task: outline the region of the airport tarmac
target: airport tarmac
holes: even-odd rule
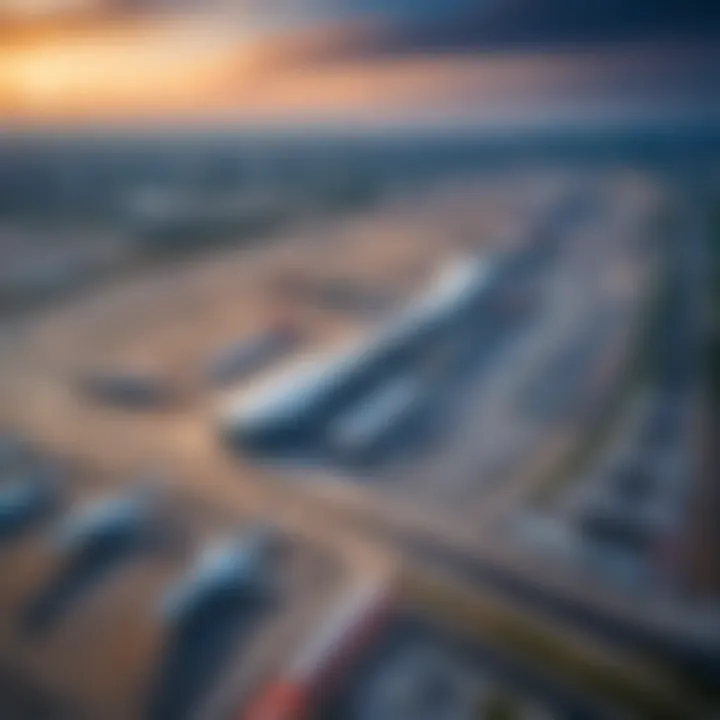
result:
[[[202,488],[229,486],[247,504],[274,502],[273,482],[319,499],[316,487],[339,477],[387,500],[435,510],[466,511],[475,523],[496,493],[505,494],[509,481],[535,453],[563,434],[567,425],[523,410],[525,386],[551,363],[553,350],[574,344],[583,327],[596,323],[598,313],[611,312],[618,317],[605,341],[604,355],[623,348],[632,330],[646,276],[632,251],[642,239],[631,233],[649,210],[620,192],[621,183],[600,184],[592,201],[603,209],[578,227],[556,227],[563,249],[504,324],[502,340],[491,339],[481,351],[482,366],[457,385],[441,419],[448,426],[420,452],[412,452],[368,474],[329,467],[279,467],[229,455],[218,435],[219,412],[229,396],[254,386],[255,374],[226,389],[208,387],[205,372],[208,362],[225,347],[277,327],[293,327],[300,339],[288,358],[278,358],[256,375],[270,376],[296,355],[325,351],[366,334],[398,306],[411,300],[447,262],[472,250],[486,254],[511,247],[518,253],[531,246],[540,226],[572,192],[572,181],[550,183],[551,191],[540,197],[523,175],[516,181],[464,183],[460,192],[452,186],[425,199],[408,199],[381,207],[369,215],[301,229],[289,238],[261,247],[227,250],[187,265],[175,265],[122,285],[110,286],[37,317],[15,331],[12,344],[4,347],[0,393],[4,423],[38,438],[50,448],[94,462],[106,472],[132,474],[152,468]],[[94,371],[135,372],[162,381],[172,397],[167,408],[132,412],[96,401],[79,390],[81,378]],[[316,287],[329,280],[376,290],[395,300],[377,317],[339,310],[297,288]],[[592,384],[599,359],[593,355],[584,383]],[[621,268],[632,280],[616,287]],[[602,234],[607,225],[616,233],[610,240]]]

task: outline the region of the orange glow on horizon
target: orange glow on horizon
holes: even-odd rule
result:
[[[622,93],[612,96],[617,77],[623,77],[622,87],[636,88],[632,98],[639,108],[671,62],[656,53],[614,50],[600,60],[597,52],[475,55],[372,55],[373,40],[383,27],[362,24],[336,25],[277,33],[260,33],[235,21],[145,18],[141,21],[108,22],[70,31],[19,37],[0,36],[0,125],[37,125],[63,123],[156,121],[175,124],[218,121],[291,124],[298,122],[416,122],[463,118],[498,120],[570,113],[597,116],[601,106],[610,114],[634,107]],[[689,75],[698,64],[689,53],[686,71]]]
[[[381,113],[424,108],[429,98],[448,97],[462,104],[466,96],[492,98],[502,93],[507,82],[516,87],[519,82],[528,93],[538,81],[538,71],[528,72],[528,64],[479,62],[470,58],[418,58],[332,61],[333,49],[360,38],[369,28],[332,27],[324,30],[261,39],[242,37],[240,28],[161,22],[155,25],[115,26],[74,35],[65,35],[17,44],[0,57],[0,113],[13,118],[54,121],[64,118],[94,118],[170,116],[179,120],[197,115],[228,114],[251,120],[288,117],[373,117]]]
[[[0,112],[24,116],[52,116],[87,112],[122,111],[181,106],[209,99],[235,77],[241,78],[245,67],[253,63],[252,44],[239,41],[239,33],[212,26],[166,22],[152,26],[130,27],[110,27],[90,33],[72,34],[11,45],[0,55]]]

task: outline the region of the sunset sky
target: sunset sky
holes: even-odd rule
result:
[[[713,48],[720,22],[720,11],[700,0],[608,0],[586,3],[570,0],[243,0],[209,3],[172,3],[87,0],[0,0],[0,120],[10,124],[143,119],[178,122],[219,119],[253,123],[340,122],[518,122],[569,117],[606,117],[659,112],[674,114],[713,111],[718,104],[716,79],[720,56]]]

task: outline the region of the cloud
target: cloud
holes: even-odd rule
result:
[[[553,117],[565,113],[634,112],[645,107],[691,109],[717,102],[718,53],[706,47],[675,46],[670,54],[652,43],[630,45],[585,43],[553,45],[550,53],[544,43],[523,45],[524,52],[486,52],[490,49],[514,48],[525,30],[506,46],[497,28],[521,26],[489,18],[511,17],[527,0],[497,0],[470,11],[458,0],[439,11],[428,1],[413,15],[409,4],[400,0],[390,12],[379,12],[379,3],[336,5],[331,14],[318,1],[312,4],[318,20],[298,24],[288,20],[307,0],[269,6],[276,11],[282,6],[284,22],[271,22],[248,0],[238,8],[234,21],[186,19],[99,25],[73,33],[27,38],[6,46],[0,58],[0,116],[54,121],[60,118],[121,118],[148,117],[186,119],[222,117],[291,123],[300,121],[381,122],[392,120],[419,123],[445,118],[482,119]],[[486,23],[458,22],[463,12]],[[435,12],[440,14],[434,23],[417,20]],[[564,7],[569,0],[536,0]]]

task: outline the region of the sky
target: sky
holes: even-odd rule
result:
[[[0,0],[0,124],[148,121],[166,123],[224,122],[289,124],[306,123],[493,123],[498,124],[631,116],[677,115],[714,112],[718,105],[718,91],[720,4],[703,0],[233,0],[153,0]]]

